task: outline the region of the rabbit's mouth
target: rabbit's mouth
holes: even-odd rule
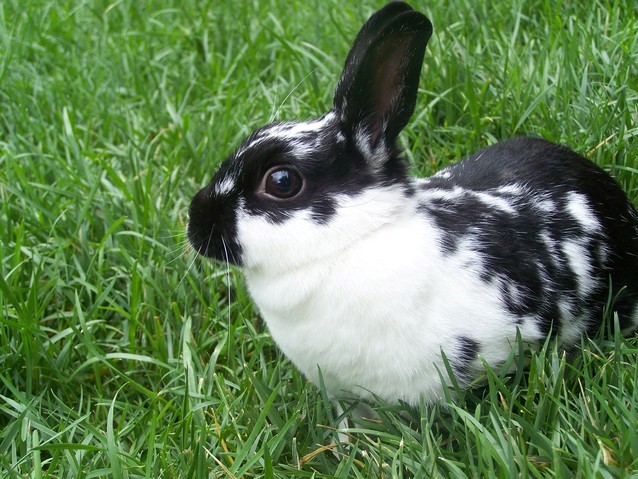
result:
[[[187,228],[188,240],[197,253],[203,256],[234,265],[241,266],[242,251],[240,246],[235,239],[236,235],[236,216],[233,209],[230,199],[209,194],[209,185],[201,190],[194,196],[189,209],[189,220]]]

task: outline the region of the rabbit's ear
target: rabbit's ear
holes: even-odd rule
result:
[[[359,147],[372,153],[381,142],[387,147],[393,144],[399,133],[407,123],[413,112],[425,49],[432,32],[432,25],[428,19],[405,3],[395,2],[387,5],[372,16],[361,29],[347,58],[341,78],[335,90],[334,107],[339,115],[346,133],[353,136]]]

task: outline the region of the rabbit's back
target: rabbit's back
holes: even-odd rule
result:
[[[504,304],[518,322],[534,320],[545,334],[557,334],[568,345],[583,332],[596,332],[601,325],[602,308],[607,302],[610,283],[617,298],[615,304],[623,330],[635,327],[638,320],[638,217],[633,206],[613,179],[597,166],[567,148],[539,139],[521,138],[494,145],[418,183],[419,210],[430,218],[441,232],[439,242],[442,253],[449,256],[473,252],[474,264],[484,281],[498,284]],[[620,292],[615,286],[625,286]]]

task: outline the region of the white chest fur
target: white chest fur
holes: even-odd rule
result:
[[[276,342],[290,360],[311,380],[318,381],[320,371],[328,391],[337,398],[351,393],[367,399],[374,395],[391,402],[402,401],[417,405],[420,397],[435,401],[442,396],[440,374],[445,374],[441,351],[453,362],[458,352],[459,338],[470,338],[480,344],[482,357],[493,364],[506,358],[516,334],[516,327],[502,309],[498,287],[479,279],[477,272],[480,265],[472,265],[469,254],[462,247],[450,258],[440,254],[434,229],[424,217],[411,213],[373,230],[354,243],[318,261],[310,261],[294,269],[270,275],[250,268],[245,271],[248,287]],[[541,334],[532,328],[528,333],[536,338]]]

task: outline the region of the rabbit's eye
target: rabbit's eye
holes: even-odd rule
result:
[[[269,195],[279,199],[287,199],[295,196],[301,191],[303,184],[302,176],[295,170],[291,168],[281,167],[274,167],[267,172],[264,178],[264,190]]]

